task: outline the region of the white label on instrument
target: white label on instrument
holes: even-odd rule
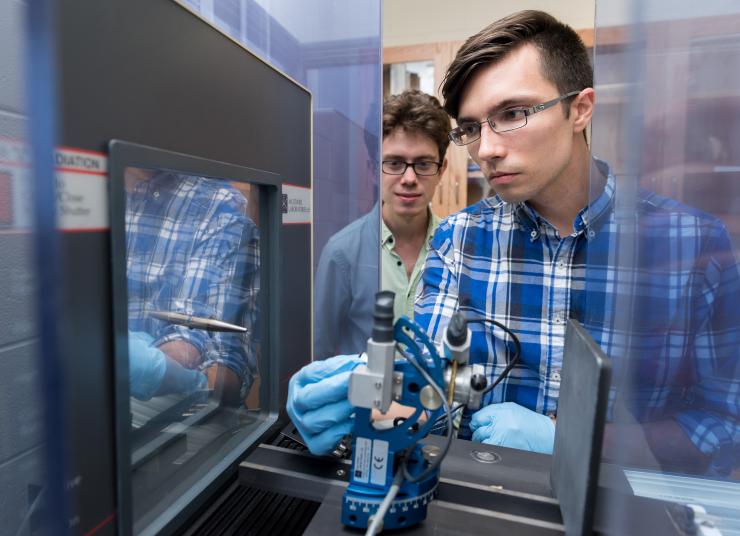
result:
[[[55,154],[57,193],[58,227],[65,231],[104,231],[109,229],[107,159],[103,153],[74,148],[58,147]]]
[[[388,449],[389,445],[388,441],[380,440],[374,440],[373,444],[371,478],[370,477],[371,483],[376,485],[385,486],[386,484],[387,471],[386,470],[388,454]]]
[[[354,480],[358,482],[365,483],[369,482],[370,472],[370,464],[372,453],[372,441],[366,438],[358,437],[356,440],[355,448],[354,469]]]
[[[312,220],[312,190],[309,188],[288,184],[282,184],[282,199],[281,203],[282,217],[282,222],[284,225],[291,224],[310,224]]]

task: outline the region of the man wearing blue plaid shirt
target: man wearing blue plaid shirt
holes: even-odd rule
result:
[[[467,148],[497,194],[443,220],[432,241],[416,306],[416,320],[439,342],[453,313],[461,309],[472,322],[471,361],[485,365],[490,381],[504,369],[513,352],[503,333],[479,319],[494,319],[510,327],[522,341],[521,361],[488,397],[486,407],[463,419],[460,435],[487,443],[549,453],[553,445],[567,318],[578,319],[613,360],[614,383],[604,444],[606,457],[629,463],[696,472],[727,474],[734,468],[740,443],[737,304],[740,300],[738,271],[727,233],[718,219],[643,190],[636,192],[636,211],[624,226],[614,214],[618,185],[607,164],[591,158],[585,134],[595,106],[592,71],[585,46],[572,29],[542,12],[524,11],[496,22],[466,41],[449,67],[442,89],[446,109],[459,125],[450,134],[452,141]],[[630,237],[634,268],[625,270],[624,243]]]
[[[498,21],[468,39],[450,65],[443,84],[444,108],[459,124],[449,135],[454,143],[466,146],[497,194],[443,220],[431,243],[415,305],[415,319],[438,344],[455,310],[464,311],[473,332],[469,359],[485,366],[490,382],[502,372],[513,355],[511,342],[488,321],[495,320],[508,326],[521,340],[521,359],[506,379],[489,394],[482,409],[461,419],[460,436],[491,444],[547,453],[553,448],[567,319],[579,320],[613,361],[613,384],[604,441],[604,457],[621,463],[681,471],[726,475],[737,466],[740,437],[740,371],[737,305],[740,301],[740,277],[727,232],[718,219],[647,191],[621,188],[606,163],[591,158],[585,134],[594,109],[593,72],[586,49],[575,31],[545,13],[525,10]],[[349,371],[356,365],[348,355],[308,366],[301,379],[310,376],[310,390],[292,382],[287,405],[304,411],[302,419],[316,439],[329,443],[345,434],[352,409],[345,403]],[[634,202],[626,218],[615,206],[627,198]]]
[[[259,290],[259,231],[247,214],[247,201],[242,193],[225,181],[161,171],[127,168],[125,176],[127,193],[126,206],[126,232],[129,327],[129,354],[132,395],[145,400],[157,395],[206,388],[217,389],[224,403],[242,404],[257,371],[254,336]],[[248,334],[212,332],[172,324],[150,315],[152,311],[174,312],[221,320],[248,327]]]

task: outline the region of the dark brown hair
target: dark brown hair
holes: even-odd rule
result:
[[[445,100],[444,109],[454,118],[458,117],[461,95],[467,82],[475,71],[480,67],[499,61],[513,50],[526,44],[533,44],[540,53],[540,68],[544,77],[555,84],[560,94],[581,90],[593,86],[593,72],[586,47],[576,32],[569,26],[560,22],[544,11],[526,10],[508,16],[493,23],[468,39],[462,46],[449,67],[442,84],[441,92]],[[569,109],[564,101],[566,113]]]
[[[451,129],[451,125],[449,117],[435,97],[412,88],[397,95],[388,96],[384,101],[383,110],[383,139],[398,128],[427,136],[438,146],[440,161],[444,159],[449,142],[448,134]]]

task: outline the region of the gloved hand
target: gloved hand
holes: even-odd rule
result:
[[[130,391],[131,395],[140,400],[150,400],[153,396],[175,392],[189,392],[199,389],[204,389],[207,385],[207,379],[204,374],[196,370],[186,369],[173,360],[152,344],[155,338],[145,332],[129,332],[129,369]]]
[[[130,391],[131,395],[140,400],[149,400],[158,391],[164,377],[166,369],[166,355],[153,345],[154,337],[144,332],[129,332],[129,369]]]
[[[352,423],[351,416],[354,412],[354,407],[348,402],[348,384],[351,371],[363,361],[357,356],[342,355],[311,363],[300,370],[290,379],[287,404],[287,410],[291,419],[305,440],[310,451],[318,455],[331,453],[343,436],[351,432]]]
[[[550,417],[535,412],[513,402],[504,402],[486,406],[473,415],[470,422],[473,440],[488,444],[537,452],[551,454],[553,449],[555,433],[555,426]]]

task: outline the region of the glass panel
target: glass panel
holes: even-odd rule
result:
[[[177,500],[261,424],[260,409],[267,404],[260,399],[260,259],[263,246],[260,241],[260,188],[247,183],[209,178],[167,171],[127,167],[124,172],[126,196],[125,227],[128,298],[129,364],[131,402],[131,453],[133,509],[137,527],[146,526],[162,509]]]
[[[358,2],[271,0],[214,0],[195,3],[189,0],[182,2],[310,90],[313,96],[313,254],[314,270],[318,267],[324,247],[332,236],[352,222],[378,209],[380,108],[381,96],[381,0]],[[314,357],[321,357],[341,351],[342,345],[320,343],[327,333],[349,333],[357,323],[366,325],[356,339],[365,341],[370,331],[370,310],[362,321],[352,317],[355,312],[350,310],[326,320],[333,288],[328,288],[317,277],[314,291]],[[354,298],[374,295],[379,285],[379,262],[379,244],[367,244],[366,258],[370,267],[352,290]],[[351,321],[347,326],[338,325],[337,318]]]
[[[44,442],[44,393],[42,389],[41,348],[39,337],[39,321],[36,308],[39,280],[34,257],[34,243],[36,239],[31,201],[31,184],[35,179],[29,168],[28,151],[20,120],[15,126],[19,129],[7,128],[14,122],[0,123],[0,253],[0,359],[6,370],[0,377],[0,493],[0,525],[11,534],[31,534],[31,526],[38,530],[46,509],[41,490],[58,482],[46,482]],[[0,108],[6,103],[0,94]],[[0,65],[0,77],[4,69]]]
[[[50,393],[50,377],[57,369],[45,365],[58,364],[56,355],[44,355],[43,348],[55,344],[55,316],[47,315],[43,328],[38,299],[42,280],[38,255],[42,244],[53,244],[54,214],[53,195],[44,196],[45,204],[34,198],[34,187],[52,190],[53,186],[45,183],[34,170],[28,136],[30,119],[26,74],[34,69],[25,62],[31,59],[27,52],[28,6],[22,2],[1,2],[0,7],[0,39],[2,46],[0,57],[0,202],[0,362],[4,368],[0,380],[0,533],[22,536],[51,533],[52,526],[61,527],[68,519],[63,488],[67,467],[60,448],[64,444],[66,431],[58,417],[64,414],[54,393]],[[53,249],[43,250],[46,267],[59,267],[59,261]],[[44,229],[38,226],[37,207],[46,215]],[[54,297],[49,295],[44,305],[54,311]],[[35,118],[36,125],[45,124],[49,117]],[[34,62],[44,63],[38,47]],[[59,413],[49,412],[52,403]],[[42,70],[35,64],[35,76]],[[50,472],[50,463],[56,464]]]
[[[740,314],[736,306],[740,296],[740,278],[737,262],[740,214],[740,75],[740,6],[735,2],[708,1],[700,4],[659,0],[648,3],[633,1],[597,5],[595,60],[597,108],[593,124],[593,153],[609,162],[614,190],[611,208],[604,217],[591,213],[586,290],[585,324],[613,361],[612,393],[604,442],[604,459],[622,466],[634,493],[703,506],[725,535],[740,532],[740,404]],[[615,523],[630,518],[627,502],[610,505]],[[592,196],[602,193],[605,168],[592,173]]]

